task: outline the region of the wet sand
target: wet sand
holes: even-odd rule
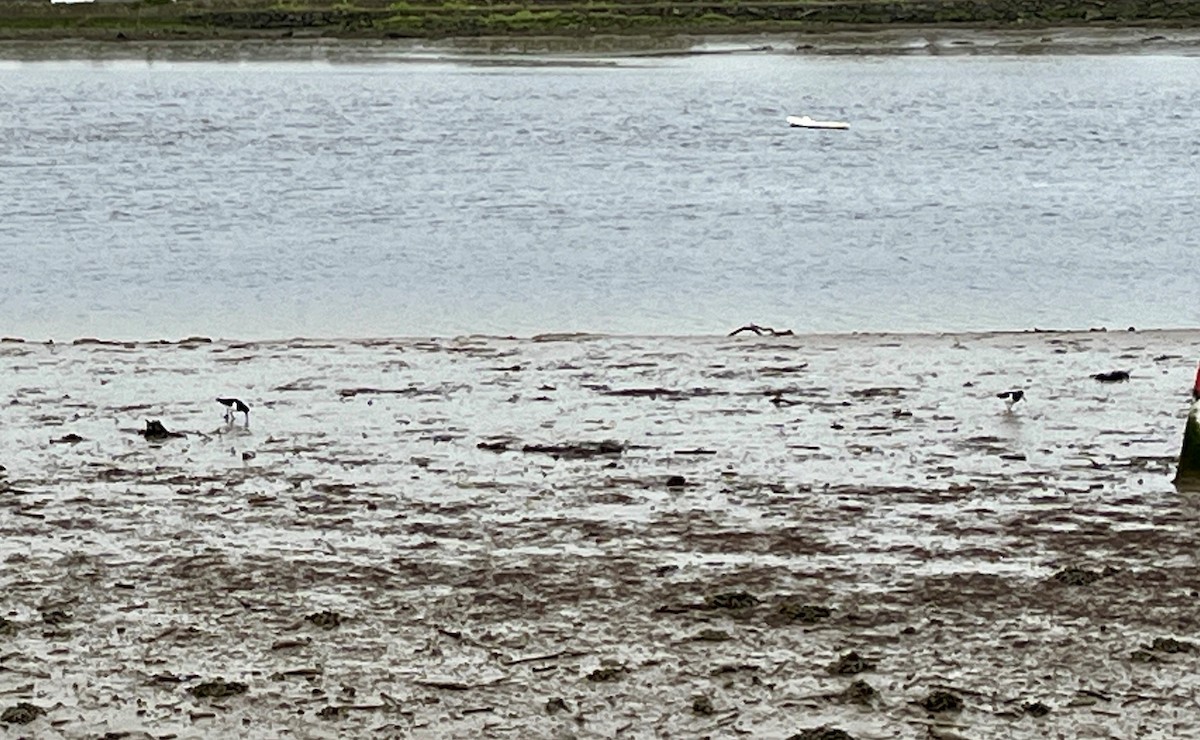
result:
[[[1200,340],[1200,331],[964,335],[689,338],[574,337],[132,344],[0,344],[0,594],[0,723],[10,737],[614,737],[731,737],[875,738],[1192,737],[1200,726],[1196,639],[1200,506],[1170,486]],[[249,424],[224,422],[217,396],[236,396],[252,404]],[[155,419],[183,437],[149,441],[136,432]],[[1014,386],[1029,394],[1010,414],[994,394]],[[1117,368],[1132,371],[1129,383],[1101,384],[1090,376]]]

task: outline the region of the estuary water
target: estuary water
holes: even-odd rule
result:
[[[84,336],[149,339],[201,334],[234,338],[399,336],[587,331],[659,335],[720,333],[750,321],[801,332],[928,331],[1200,326],[1196,257],[1200,243],[1200,58],[1183,51],[1130,54],[807,54],[772,52],[651,57],[614,55],[496,56],[400,53],[370,59],[162,61],[155,58],[15,60],[0,63],[0,334],[62,341]],[[849,121],[848,132],[789,129],[791,113]]]

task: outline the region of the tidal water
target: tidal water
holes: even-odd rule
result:
[[[1169,54],[812,55],[780,53],[654,57],[458,57],[406,55],[360,62],[117,59],[0,61],[0,334],[61,341],[86,336],[150,339],[202,334],[233,338],[389,336],[586,331],[661,335],[722,333],[750,321],[803,332],[1200,327],[1200,56]],[[788,114],[846,120],[849,132],[788,129]]]

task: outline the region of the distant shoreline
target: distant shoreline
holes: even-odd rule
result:
[[[1069,29],[1096,32],[1130,29],[1200,30],[1200,4],[1183,0],[1131,0],[1070,4],[1047,0],[907,0],[900,2],[865,0],[786,2],[771,0],[692,2],[644,0],[611,0],[587,3],[564,0],[541,0],[536,3],[359,0],[353,3],[271,3],[260,0],[219,0],[202,4],[186,1],[149,0],[52,4],[43,0],[18,0],[0,4],[0,41],[185,42],[254,40],[258,41],[411,40],[632,37],[792,35],[819,38],[829,35],[881,32],[917,33],[931,28],[970,33]]]
[[[0,60],[30,62],[82,59],[101,60],[204,62],[239,61],[362,63],[417,61],[428,58],[483,63],[500,57],[525,60],[505,63],[604,65],[659,58],[751,54],[962,56],[978,55],[1131,54],[1200,54],[1200,29],[1110,28],[983,29],[937,26],[924,28],[878,28],[870,30],[779,34],[714,34],[557,36],[471,37],[437,39],[298,38],[128,39],[122,41],[76,38],[42,39],[7,39],[0,34]]]
[[[1160,338],[1195,338],[1200,332],[1200,327],[1133,328],[1035,328],[1021,329],[944,331],[802,331],[759,336],[747,333],[734,336],[724,329],[705,334],[635,334],[586,331],[550,331],[536,334],[504,335],[489,333],[406,335],[367,337],[346,336],[242,337],[195,335],[174,339],[132,339],[85,337],[44,340],[14,336],[0,337],[0,347],[40,346],[93,348],[97,350],[160,347],[194,348],[211,345],[217,347],[265,346],[320,347],[350,345],[368,347],[431,341],[465,341],[484,340],[522,344],[537,343],[645,340],[668,340],[706,344],[730,341],[787,344],[802,344],[813,341],[900,342],[917,343],[950,339],[971,341],[990,340],[1024,340],[1036,337],[1051,337],[1057,339],[1079,339],[1132,334]]]

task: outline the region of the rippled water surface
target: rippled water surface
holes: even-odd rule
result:
[[[811,56],[774,53],[666,58],[546,59],[520,64],[407,57],[386,63],[77,61],[9,62],[0,66],[0,332],[37,338],[182,336],[193,332],[235,337],[404,335],[579,330],[657,334],[721,332],[751,320],[800,331],[955,330],[1065,326],[1175,327],[1200,325],[1194,269],[1200,167],[1200,58],[1186,55]],[[800,113],[851,121],[848,133],[788,129],[783,117]]]

